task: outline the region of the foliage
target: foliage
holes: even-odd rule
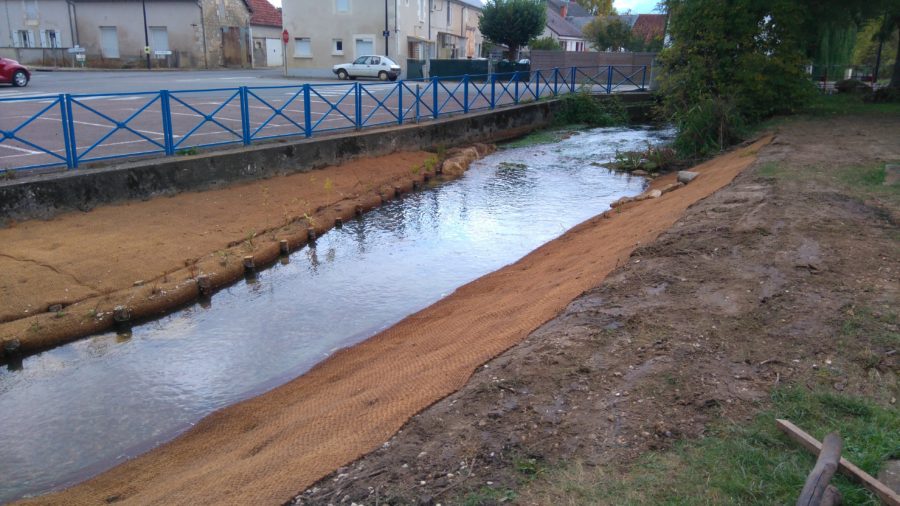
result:
[[[676,152],[671,147],[663,145],[653,145],[648,143],[646,149],[634,151],[616,151],[614,161],[611,165],[613,169],[628,172],[632,172],[638,170],[643,170],[649,173],[671,170],[678,165],[679,160]]]
[[[594,127],[603,126],[609,126],[625,124],[628,120],[627,113],[624,106],[618,98],[614,97],[603,100],[598,100],[591,94],[587,92],[581,92],[565,95],[560,101],[560,106],[555,115],[556,122],[560,124],[580,124]]]
[[[900,438],[900,419],[895,412],[863,399],[824,392],[811,392],[798,388],[776,390],[772,395],[772,409],[761,414],[748,426],[723,424],[710,430],[702,439],[680,443],[671,451],[646,455],[624,477],[619,470],[600,466],[589,469],[574,464],[544,472],[520,495],[524,503],[553,504],[736,504],[794,504],[816,457],[779,432],[774,423],[775,418],[787,418],[820,440],[830,431],[839,431],[843,440],[843,456],[875,476],[885,459],[896,458],[897,442]],[[860,486],[838,473],[832,481],[842,493],[845,504],[878,505],[877,498]]]
[[[900,38],[900,31],[890,24],[887,17],[872,19],[859,30],[856,41],[851,62],[853,65],[870,67],[874,70],[878,56],[879,45],[881,47],[881,59],[878,77],[888,77],[890,71],[897,59],[897,49]]]
[[[614,13],[613,2],[612,0],[576,0],[579,5],[583,7],[594,16],[605,16]]]
[[[510,59],[515,60],[518,55],[518,49],[542,33],[546,24],[546,10],[542,0],[488,0],[483,9],[479,22],[479,28],[484,37],[494,43],[507,45]]]
[[[664,70],[659,84],[664,100],[664,111],[675,123],[679,130],[675,145],[685,156],[708,155],[739,139],[744,126],[775,114],[792,112],[802,107],[813,95],[813,86],[804,71],[806,46],[796,27],[803,25],[806,13],[799,3],[783,0],[721,2],[717,0],[667,0],[666,5],[670,17],[669,32],[672,37],[672,45],[661,53],[660,61]]]
[[[584,27],[583,32],[585,36],[598,51],[618,51],[623,50],[637,52],[647,51],[652,52],[659,52],[663,46],[663,40],[658,36],[647,42],[642,36],[633,33],[631,27],[617,16],[613,16],[598,16]]]
[[[563,49],[559,42],[551,37],[543,37],[541,38],[533,39],[528,43],[529,49],[540,50],[548,50],[559,51],[563,50]]]

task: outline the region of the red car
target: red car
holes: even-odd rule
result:
[[[14,60],[0,57],[0,83],[9,83],[17,87],[23,87],[27,85],[31,78],[31,74],[29,70]]]

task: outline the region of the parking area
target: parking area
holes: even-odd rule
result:
[[[76,166],[118,157],[193,153],[196,149],[233,144],[247,144],[270,139],[319,135],[333,132],[421,121],[444,116],[494,108],[582,90],[598,93],[641,90],[644,76],[630,69],[623,71],[612,89],[611,71],[605,69],[566,69],[496,76],[482,79],[456,78],[388,83],[373,81],[304,81],[282,78],[274,71],[148,73],[144,72],[74,72],[36,73],[31,87],[0,89],[0,169],[27,169],[58,166]]]

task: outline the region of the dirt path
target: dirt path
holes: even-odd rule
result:
[[[629,468],[640,456],[703,436],[713,422],[744,424],[767,404],[769,390],[785,384],[866,397],[894,410],[900,397],[897,312],[900,300],[900,187],[885,188],[874,175],[885,162],[900,162],[900,117],[842,117],[791,122],[781,128],[772,144],[760,150],[759,161],[727,187],[693,206],[682,216],[665,216],[675,225],[654,241],[644,241],[616,271],[519,344],[477,370],[465,387],[412,418],[386,445],[323,478],[295,499],[298,504],[503,504],[658,504],[650,484],[628,478]],[[703,476],[696,478],[707,504],[755,503],[752,492],[738,498],[711,488]],[[651,461],[663,477],[669,473],[661,458]],[[637,488],[624,498],[620,485]],[[752,483],[746,488],[769,487],[767,483]],[[630,209],[617,218],[629,220]]]
[[[446,298],[359,345],[336,354],[300,378],[259,397],[214,413],[178,439],[67,491],[28,502],[44,504],[93,504],[122,501],[138,504],[270,504],[290,500],[293,494],[335,469],[382,445],[413,415],[465,385],[475,368],[517,343],[561,311],[573,298],[597,284],[611,271],[624,262],[636,246],[646,244],[671,225],[691,205],[722,187],[753,162],[757,151],[769,138],[698,167],[701,176],[688,186],[655,199],[627,205],[619,211],[586,222],[514,264],[464,286]],[[671,176],[653,182],[660,186],[670,182]]]
[[[367,209],[380,204],[379,192],[392,199],[396,186],[409,191],[413,181],[424,179],[423,163],[433,154],[422,152],[400,152],[388,156],[357,160],[338,166],[219,189],[101,207],[91,211],[70,213],[47,221],[31,220],[0,228],[0,342],[17,339],[27,351],[103,330],[110,325],[109,315],[115,305],[128,305],[136,317],[150,316],[196,298],[197,289],[192,280],[200,273],[208,274],[216,287],[241,277],[243,255],[257,256],[257,262],[274,261],[278,253],[278,239],[289,238],[293,249],[303,244],[307,227],[311,224],[320,232],[332,226],[335,217],[351,217],[359,205]],[[62,309],[49,314],[47,310],[58,303]]]

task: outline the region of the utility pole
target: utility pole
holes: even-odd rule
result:
[[[427,9],[428,39],[426,43],[427,47],[426,64],[426,68],[428,73],[426,77],[431,77],[431,63],[432,29],[431,16],[433,0],[427,0]]]
[[[152,69],[151,68],[151,58],[149,50],[149,38],[147,22],[146,4],[146,0],[142,0],[143,21],[144,25],[145,42],[146,64],[148,70]]]
[[[384,22],[384,29],[383,34],[385,42],[385,56],[389,56],[389,19],[388,4],[388,0],[385,0],[384,17],[385,21]]]

